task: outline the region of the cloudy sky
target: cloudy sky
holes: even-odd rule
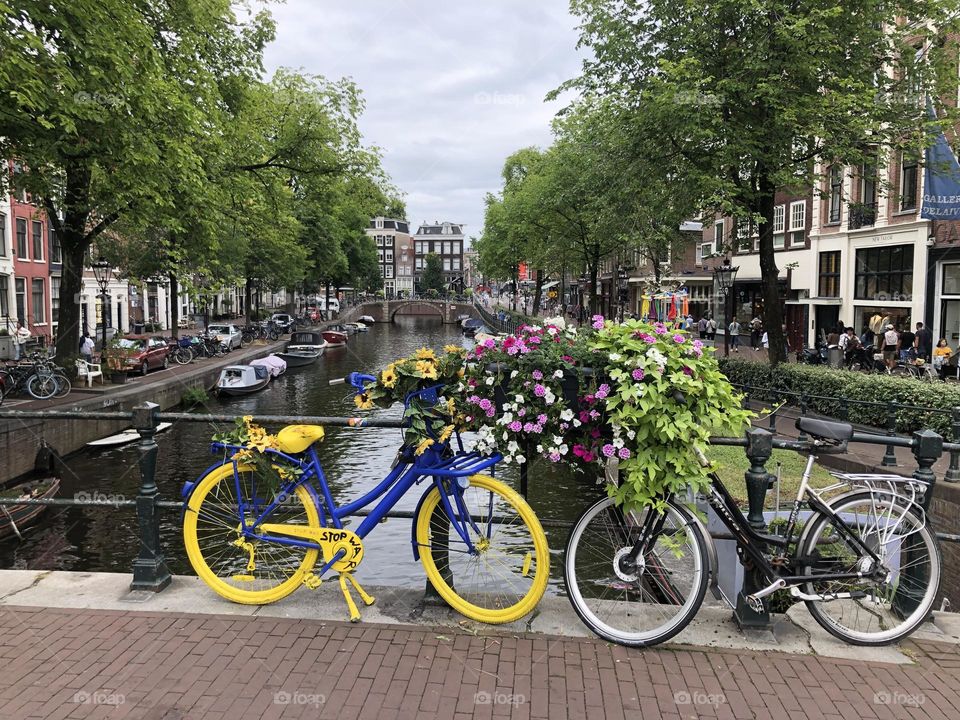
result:
[[[405,193],[409,220],[415,226],[424,221],[447,220],[465,223],[467,236],[479,234],[482,228],[484,194],[499,188],[499,171],[506,156],[522,146],[550,144],[549,122],[561,103],[544,103],[545,93],[579,72],[575,19],[569,14],[567,0],[485,0],[468,4],[435,0],[287,0],[285,4],[270,6],[277,23],[277,38],[265,53],[268,71],[283,66],[333,78],[350,76],[363,91],[367,107],[360,124],[368,143],[382,147],[386,170]]]

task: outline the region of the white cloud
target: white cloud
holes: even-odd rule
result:
[[[265,52],[268,71],[284,66],[331,78],[352,77],[362,89],[367,108],[360,124],[367,141],[384,149],[384,164],[396,184],[407,193],[408,216],[412,223],[445,219],[465,223],[468,235],[481,231],[484,193],[499,189],[502,161],[514,150],[529,145],[546,146],[550,141],[549,122],[562,103],[543,103],[544,95],[580,70],[575,19],[568,13],[566,0],[485,0],[481,3],[447,3],[436,0],[355,0],[351,3],[328,0],[289,0],[284,4],[270,6],[277,23],[277,38]]]

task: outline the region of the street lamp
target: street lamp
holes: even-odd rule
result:
[[[580,293],[580,299],[578,317],[578,324],[582,324],[586,310],[585,310],[588,294],[589,282],[589,278],[585,272],[580,275],[578,281],[578,285]]]
[[[728,297],[732,295],[731,291],[734,287],[736,277],[739,267],[735,266],[731,267],[730,258],[725,258],[722,265],[714,269],[714,274],[715,280],[718,288],[718,292],[723,299],[724,317],[724,351],[725,357],[729,355],[730,336],[729,327],[732,321],[729,314],[729,308]]]
[[[107,341],[107,316],[108,308],[106,288],[111,281],[113,276],[111,263],[106,260],[101,256],[98,260],[92,263],[92,267],[95,279],[100,289],[101,309],[102,339],[102,347],[101,352],[106,351]]]
[[[624,319],[624,311],[628,296],[627,271],[621,264],[617,266],[616,276],[618,291],[618,306],[619,322],[622,323]]]

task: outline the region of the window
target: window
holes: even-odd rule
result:
[[[375,228],[378,229],[382,229],[383,227],[383,219],[381,218],[376,218],[375,221]]]
[[[385,268],[384,266],[380,266],[380,272],[381,278],[384,278],[385,276]]]
[[[874,225],[876,213],[876,191],[877,181],[876,158],[868,155],[862,163],[860,173],[860,181],[859,202],[851,206],[850,211],[849,228],[854,229]]]
[[[915,210],[917,206],[917,194],[918,164],[917,157],[913,155],[901,153],[900,192],[900,200],[899,207],[900,211],[908,211]]]
[[[60,290],[61,278],[54,275],[51,279],[51,323],[57,323],[59,319],[60,296]]]
[[[420,270],[423,269],[423,259],[421,258],[416,258],[415,265],[416,270]]]
[[[384,254],[383,250],[379,250],[378,253],[378,261],[381,263],[385,262],[384,261]]]
[[[34,324],[41,324],[45,322],[45,304],[44,279],[35,277],[32,281],[32,291],[31,295],[32,309],[32,318]]]
[[[394,245],[394,236],[390,235],[384,237],[384,243],[386,247],[391,247],[391,249]]]
[[[27,222],[23,219],[16,219],[17,249],[17,257],[20,259],[28,259],[27,238]]]
[[[778,249],[785,247],[785,205],[777,205],[774,209],[773,231],[774,235],[774,247]]]
[[[835,164],[830,167],[829,178],[829,195],[828,218],[828,223],[839,223],[841,218],[842,187],[843,183],[843,168],[840,164]]]
[[[6,233],[6,215],[0,212],[0,256],[7,256],[7,251],[5,243]],[[6,313],[2,314],[6,316]]]
[[[392,250],[386,250],[385,253],[385,262],[390,263],[392,264],[394,259],[393,252]]]
[[[457,255],[461,255],[461,243],[458,241],[451,242],[451,249],[452,254]]]
[[[32,224],[33,252],[33,258],[36,262],[42,260],[44,256],[43,249],[43,230],[42,223],[34,220]]]
[[[960,264],[943,264],[943,273],[942,294],[947,295],[960,295]]]
[[[806,201],[803,200],[790,203],[790,246],[803,245],[805,241],[806,213]]]
[[[839,287],[840,283],[840,251],[830,251],[819,253],[819,272],[818,297],[840,297]]]
[[[739,219],[736,227],[738,246],[740,251],[744,251],[748,252],[752,249],[751,236],[751,231],[752,221],[750,217],[744,217]]]
[[[393,278],[394,274],[394,269],[392,265],[388,265],[384,267],[386,272],[385,275],[386,278]]]
[[[883,247],[859,249],[856,255],[856,275],[855,298],[885,301],[908,301],[912,299],[913,253],[913,245],[899,245]]]
[[[713,244],[710,242],[706,242],[698,245],[696,253],[696,264],[703,264],[713,253]]]
[[[379,247],[383,246],[383,241],[384,239],[382,235],[376,235],[375,238],[376,245]]]
[[[5,275],[0,275],[0,316],[7,317],[9,316],[8,294],[9,288],[8,281],[9,283],[9,276]]]
[[[450,271],[451,269],[451,261],[449,257],[445,257],[444,259],[443,257],[443,270],[446,271]]]
[[[49,227],[50,249],[50,259],[51,263],[62,263],[62,248],[60,242],[59,237],[53,227]]]
[[[454,257],[452,260],[452,269],[458,272],[461,268],[461,259],[458,257]]]
[[[17,319],[23,322],[26,322],[26,282],[24,278],[16,278],[15,283],[15,287],[17,311]]]

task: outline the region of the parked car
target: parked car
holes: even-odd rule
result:
[[[122,355],[122,370],[127,372],[135,371],[145,376],[150,369],[167,368],[169,361],[168,357],[170,350],[169,346],[165,338],[139,335],[127,335],[113,344]]]
[[[270,320],[281,334],[290,332],[295,319],[290,314],[284,313],[275,313],[271,316]]]
[[[207,329],[208,334],[215,337],[229,350],[236,348],[240,348],[242,343],[242,330],[237,326],[230,324],[210,324]]]

